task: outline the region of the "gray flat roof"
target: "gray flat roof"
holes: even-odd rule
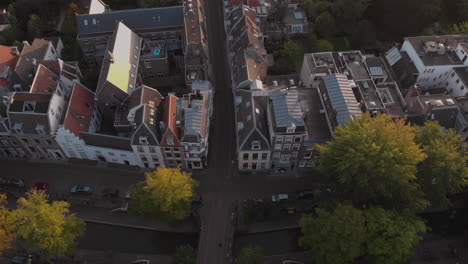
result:
[[[119,21],[123,22],[133,31],[156,28],[183,27],[184,25],[184,21],[183,6],[175,6],[171,7],[138,9],[114,11],[98,14],[85,14],[76,16],[77,28],[77,36],[90,34],[111,33],[114,31],[116,23]]]

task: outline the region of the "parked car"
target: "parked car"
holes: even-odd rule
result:
[[[304,191],[299,191],[296,193],[296,197],[299,199],[310,199],[314,197],[314,192],[311,190],[302,190]]]
[[[8,179],[5,177],[0,177],[0,185],[6,185],[8,183]]]
[[[44,191],[48,191],[50,186],[49,185],[48,183],[42,182],[37,182],[33,184],[33,189],[36,190]]]
[[[92,194],[93,190],[92,187],[85,185],[75,185],[71,187],[70,192],[73,194]]]
[[[32,260],[32,255],[28,255],[30,256],[14,256],[11,260],[11,264],[28,264],[33,263]]]
[[[272,202],[279,202],[284,200],[288,200],[289,198],[288,194],[276,194],[272,195]]]
[[[23,188],[25,185],[24,181],[18,178],[10,178],[9,177],[7,185],[8,184],[10,186],[18,188]]]
[[[102,195],[103,197],[112,198],[118,197],[119,191],[118,189],[109,187],[104,189],[103,188]]]
[[[202,202],[202,197],[199,195],[195,195],[192,199],[192,204],[201,204]]]

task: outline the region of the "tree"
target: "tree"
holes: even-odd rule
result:
[[[169,220],[179,220],[185,217],[190,208],[192,199],[194,195],[194,188],[198,186],[198,182],[191,178],[191,174],[182,171],[178,168],[157,168],[156,171],[147,173],[145,182],[140,183],[130,190],[135,206],[135,211],[140,214],[148,214],[154,217]]]
[[[319,52],[326,52],[333,51],[334,47],[334,46],[330,41],[322,39],[317,41],[317,48]]]
[[[453,24],[448,30],[450,34],[468,34],[468,21],[464,22],[462,22],[458,24]],[[468,6],[468,3],[467,4]],[[468,10],[468,7],[467,8]]]
[[[5,194],[0,194],[0,256],[7,250],[12,248],[12,244],[16,237],[13,218],[12,219],[11,213],[5,206],[7,202],[7,198]]]
[[[316,29],[317,33],[318,33],[323,37],[330,37],[334,35],[337,31],[335,20],[331,13],[327,11],[326,11],[321,14],[315,19]]]
[[[395,263],[405,263],[410,254],[412,249],[421,239],[419,234],[426,231],[424,223],[407,211],[401,213],[392,210],[388,211],[378,207],[358,209],[350,205],[338,204],[335,208],[329,211],[320,208],[316,209],[317,217],[306,215],[302,217],[300,223],[303,235],[299,241],[300,246],[311,248],[316,263],[331,264],[350,263],[357,258],[365,256],[370,259],[372,263],[390,264]]]
[[[465,150],[467,146],[463,143],[463,139],[452,130],[444,132],[437,122],[426,122],[425,125],[418,130],[416,138],[416,142],[422,145],[424,152],[428,157],[418,165],[418,181],[427,198],[433,207],[440,208],[445,208],[451,205],[450,201],[447,197],[447,195],[461,192],[468,183],[468,169],[466,165],[468,160]]]
[[[362,16],[371,2],[370,0],[335,0],[333,6],[333,13],[335,17],[342,18],[344,22],[351,23],[358,21]]]
[[[378,207],[373,207],[363,211],[366,217],[367,251],[367,255],[372,259],[371,263],[391,264],[396,263],[406,263],[409,256],[411,255],[412,249],[422,238],[418,235],[426,231],[426,227],[424,223],[413,215],[407,212],[400,213],[395,211],[387,211]]]
[[[347,263],[364,254],[365,250],[364,244],[366,239],[365,220],[364,214],[350,205],[338,205],[334,210],[330,212],[326,210],[318,208],[316,209],[317,217],[315,218],[309,215],[303,216],[300,221],[300,225],[304,236],[300,238],[299,242],[300,246],[312,249],[314,258],[316,263],[331,264],[336,264]]]
[[[19,237],[25,240],[27,247],[29,251],[40,251],[42,259],[48,260],[54,257],[58,257],[72,254],[75,248],[77,239],[83,234],[85,226],[84,222],[77,219],[74,215],[69,213],[69,203],[61,201],[48,202],[46,192],[30,190],[27,194],[26,198],[22,197],[18,199],[18,207],[13,213],[13,218],[17,225],[17,233]]]
[[[189,245],[184,245],[177,247],[176,250],[175,254],[174,254],[172,263],[175,264],[196,264],[197,260],[197,254],[193,247]]]
[[[42,37],[43,34],[42,29],[42,24],[40,18],[36,14],[32,14],[27,24],[27,37],[31,40],[38,37]]]
[[[292,40],[289,40],[283,45],[283,49],[279,50],[274,53],[275,57],[275,65],[272,71],[279,75],[284,74],[288,74],[295,71],[299,70],[302,65],[303,53],[302,47]]]
[[[258,246],[254,246],[250,245],[250,246],[242,248],[241,253],[240,251],[239,255],[236,260],[236,264],[261,264],[262,262],[262,257],[263,255],[262,248]]]
[[[468,12],[468,0],[458,0],[458,9],[459,17],[465,19],[466,19],[466,15]]]
[[[317,146],[320,154],[320,168],[322,172],[330,177],[342,198],[352,200],[357,205],[373,204],[382,206],[386,208],[410,208],[414,210],[422,210],[428,205],[416,181],[417,164],[425,159],[425,154],[414,141],[415,133],[415,128],[405,124],[405,120],[401,119],[392,120],[391,116],[380,114],[375,117],[364,115],[360,118],[356,118],[344,126],[339,126],[335,131],[335,140],[323,145]]]

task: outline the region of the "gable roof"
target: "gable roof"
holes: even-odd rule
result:
[[[56,89],[59,84],[59,80],[58,76],[43,65],[39,64],[35,77],[31,86],[30,93],[51,93],[55,92]]]
[[[14,71],[18,60],[19,58],[19,53],[16,47],[12,47],[1,45],[0,46],[0,73],[6,74],[5,69],[6,71],[7,67],[12,71]],[[0,86],[4,87],[8,87],[9,83],[5,75],[5,77],[0,78]]]
[[[266,150],[270,149],[270,144],[268,138],[267,108],[269,103],[269,97],[266,95],[254,95],[250,90],[238,90],[236,93],[236,102],[237,122],[236,126],[237,128],[238,146],[239,150],[252,150],[252,140],[258,140],[260,144],[260,150]]]
[[[177,114],[177,107],[178,97],[170,95],[164,99],[164,108],[162,121],[164,122],[163,134],[161,140],[161,145],[166,146],[180,146],[180,142],[179,140],[180,134],[180,130],[177,126],[176,122]],[[172,139],[173,145],[169,144]]]
[[[71,95],[70,100],[65,117],[63,125],[64,128],[70,131],[77,136],[81,138],[80,132],[87,132],[89,129],[90,123],[92,119],[94,108],[95,101],[94,100],[94,93],[78,82],[74,82],[73,89]]]
[[[25,85],[29,85],[32,83],[34,74],[34,60],[37,64],[41,60],[43,60],[45,56],[51,42],[47,40],[35,38],[32,45],[26,45],[24,46],[20,56],[16,65],[15,71],[17,75],[20,79]]]
[[[209,92],[201,93],[201,98],[191,99],[190,102],[190,106],[184,108],[184,121],[182,141],[189,142],[199,142],[206,137],[207,129],[208,129],[207,125],[209,109],[209,103],[211,95]]]
[[[34,112],[33,110],[31,113],[37,113],[46,114],[48,109],[49,103],[52,95],[47,93],[37,93],[19,92],[15,92],[11,98],[9,109],[9,112],[23,112],[23,107],[26,102],[35,102]]]
[[[184,15],[182,6],[175,6],[171,7],[151,8],[113,11],[97,14],[85,14],[76,16],[77,34],[78,38],[93,34],[107,33],[111,34],[114,30],[117,22],[122,22],[129,26],[128,27],[134,31],[147,30],[157,28],[184,27]]]
[[[342,126],[346,124],[346,121],[354,118],[354,116],[361,116],[362,113],[356,98],[353,92],[348,79],[346,75],[342,74],[331,74],[333,75],[328,75],[323,78],[332,106],[336,111],[336,117],[338,125]]]
[[[232,36],[232,40],[229,41],[229,51],[236,53],[245,50],[249,46],[256,48],[263,47],[259,39],[259,34],[261,33],[256,23],[256,14],[254,10],[246,6],[242,5],[234,8],[228,15],[228,19],[230,22],[229,34]]]
[[[135,116],[135,123],[139,125],[132,136],[132,145],[140,145],[140,137],[144,137],[147,139],[148,145],[159,145],[161,135],[159,127],[159,113],[158,109],[152,106],[144,104],[136,111]]]

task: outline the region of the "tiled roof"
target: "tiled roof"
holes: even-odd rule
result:
[[[16,64],[19,58],[19,53],[16,53],[17,50],[16,47],[12,47],[0,45],[0,73],[5,73],[6,67],[10,67],[8,68],[13,71],[15,70]],[[9,83],[7,79],[5,78],[0,78],[0,86],[4,87],[8,87]]]
[[[30,78],[29,75],[34,76],[34,61],[35,59],[37,64],[39,61],[44,59],[45,56],[51,42],[47,40],[41,39],[34,39],[32,45],[28,45],[24,46],[21,54],[16,66],[15,72],[25,85],[30,85],[33,79],[33,77]]]
[[[61,68],[60,64],[58,60],[43,60],[38,63],[43,65],[50,70],[56,74],[56,75],[60,75],[61,73]]]
[[[57,88],[59,79],[57,75],[45,67],[44,65],[40,64],[38,68],[33,82],[30,91],[32,93],[54,93]]]
[[[166,146],[180,146],[180,143],[179,139],[180,135],[180,131],[176,123],[177,113],[177,104],[178,98],[175,96],[169,96],[164,99],[164,109],[163,116],[162,120],[164,123],[163,135],[161,141],[161,145]],[[171,140],[173,144],[169,144]]]
[[[232,7],[238,5],[245,5],[251,7],[262,6],[261,2],[258,0],[231,0],[227,6],[228,7]]]
[[[350,85],[349,81],[345,74],[333,74],[323,77],[323,78],[332,106],[336,111],[337,114],[336,117],[338,125],[342,126],[346,124],[346,121],[350,120],[355,116],[360,116],[362,113],[359,107],[358,103]]]
[[[151,8],[114,11],[98,14],[85,14],[76,16],[77,30],[77,35],[79,39],[83,35],[87,35],[105,33],[112,33],[114,30],[117,22],[124,22],[128,27],[134,31],[145,30],[157,28],[184,27],[184,15],[182,6],[175,6],[173,7]]]
[[[77,136],[81,137],[80,132],[87,132],[89,129],[90,123],[92,119],[94,108],[95,101],[94,100],[94,93],[81,84],[75,81],[73,89],[68,107],[63,124],[64,128],[70,131]]]

